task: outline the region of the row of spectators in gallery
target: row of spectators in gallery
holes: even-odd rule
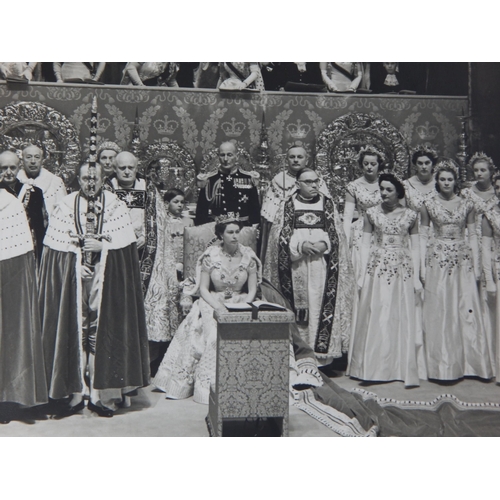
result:
[[[7,62],[0,64],[0,79],[25,79],[29,81],[97,83],[112,85],[137,85],[191,88],[219,88],[223,90],[251,90],[311,92],[410,93],[433,95],[467,95],[468,63],[430,63],[426,62],[408,63],[330,63],[265,62],[253,63],[183,62],[177,63],[155,62],[45,62],[39,63]]]

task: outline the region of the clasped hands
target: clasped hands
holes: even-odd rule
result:
[[[305,241],[302,246],[302,254],[308,256],[321,255],[326,252],[328,248],[324,241],[315,242],[315,243]]]

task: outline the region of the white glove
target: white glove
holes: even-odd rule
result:
[[[486,289],[489,294],[496,294],[496,285],[493,278],[492,271],[492,254],[491,250],[492,244],[492,238],[484,236],[482,238],[482,266],[485,277],[486,285]]]
[[[348,201],[346,201],[344,210],[343,219],[343,225],[347,240],[347,246],[350,242],[351,230],[351,226],[355,208],[355,203]]]
[[[472,251],[473,267],[476,280],[480,280],[480,270],[479,248],[475,222],[474,223],[467,224],[468,233],[469,237],[469,244]]]
[[[411,249],[413,268],[414,273],[413,278],[415,292],[421,292],[422,288],[422,284],[420,280],[420,273],[419,275],[420,267],[420,238],[418,234],[410,234],[411,245]]]
[[[363,231],[363,235],[361,243],[360,253],[361,267],[360,272],[360,276],[358,280],[358,287],[360,290],[363,286],[365,277],[366,274],[370,250],[370,246],[372,233],[364,232]]]
[[[425,260],[430,230],[430,226],[420,226],[420,232],[419,236],[420,242],[420,275],[422,282],[425,282],[426,269]]]

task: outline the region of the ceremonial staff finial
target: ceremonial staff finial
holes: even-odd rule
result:
[[[90,150],[88,166],[88,187],[86,196],[87,198],[87,211],[85,215],[86,221],[84,233],[78,222],[79,218],[78,212],[74,215],[77,223],[77,233],[70,232],[70,236],[79,239],[82,246],[86,239],[110,240],[109,236],[98,234],[98,220],[103,207],[103,199],[102,191],[98,196],[102,199],[96,204],[97,150],[97,126],[98,122],[97,105],[97,99],[94,95],[92,102],[90,128]],[[93,251],[84,251],[82,257],[82,264],[93,268]],[[79,199],[80,193],[78,193],[78,201]]]

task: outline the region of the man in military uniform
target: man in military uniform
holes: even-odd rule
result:
[[[199,225],[214,221],[215,217],[231,212],[238,213],[241,221],[246,225],[252,225],[260,223],[260,205],[256,184],[258,180],[258,173],[245,172],[238,167],[237,160],[237,151],[235,145],[230,142],[223,142],[219,149],[219,156],[220,166],[218,171],[197,175],[198,182],[201,187],[196,210],[195,225]]]

